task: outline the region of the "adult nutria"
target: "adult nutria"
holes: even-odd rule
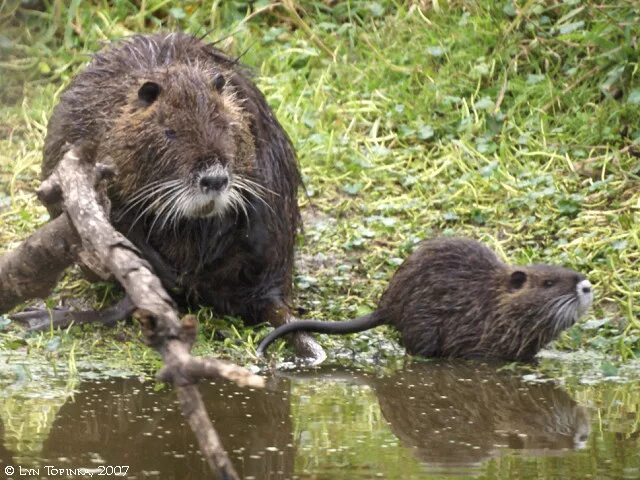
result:
[[[76,76],[61,97],[49,122],[41,177],[46,178],[61,159],[68,144],[78,144],[93,154],[95,161],[113,164],[118,172],[109,187],[112,223],[138,246],[179,304],[211,306],[220,315],[238,315],[250,323],[269,322],[275,326],[294,320],[289,305],[291,295],[294,240],[300,220],[296,194],[301,181],[293,146],[261,93],[235,59],[198,39],[180,32],[133,36],[97,54],[86,68]],[[294,340],[299,354],[319,359],[324,352],[308,335]],[[52,216],[59,214],[59,209],[52,208]]]
[[[359,332],[388,323],[400,332],[401,340],[408,353],[428,357],[479,357],[526,361],[531,360],[539,350],[585,313],[592,301],[591,285],[584,276],[566,268],[546,265],[510,266],[499,260],[494,252],[479,242],[467,239],[441,238],[423,242],[419,247],[401,266],[392,278],[375,311],[369,314],[347,322],[326,322],[304,321],[279,327],[261,342],[257,352],[262,353],[276,338],[291,332],[305,331],[342,334]]]

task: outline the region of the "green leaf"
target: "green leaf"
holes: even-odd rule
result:
[[[60,337],[55,337],[52,339],[46,344],[45,349],[50,352],[54,352],[54,351],[58,350],[59,347],[61,343],[61,341]]]
[[[596,330],[598,329],[607,323],[607,319],[593,319],[588,321],[581,324],[581,328],[584,330]]]
[[[182,8],[178,7],[174,7],[169,10],[170,15],[179,20],[185,18],[187,15],[185,11]]]
[[[427,53],[432,56],[437,57],[443,56],[445,52],[443,48],[439,46],[433,46],[431,47],[427,47]]]
[[[348,184],[343,187],[342,190],[346,193],[353,196],[357,195],[363,187],[363,183],[351,183],[353,184]]]
[[[564,198],[557,201],[557,206],[561,215],[565,216],[569,216],[574,217],[581,209],[581,202],[574,198]]]
[[[629,94],[627,99],[627,103],[635,105],[640,105],[640,89],[633,89]]]
[[[540,74],[529,74],[527,77],[527,84],[531,84],[530,85],[539,83],[544,80],[547,76]]]
[[[558,30],[559,34],[563,35],[571,33],[584,27],[585,23],[584,21],[575,21],[577,22],[573,22],[560,26]]]
[[[434,132],[433,128],[429,125],[423,125],[418,129],[417,133],[417,137],[422,140],[426,140],[431,138],[434,136]]]
[[[604,361],[601,365],[601,371],[603,375],[603,376],[608,377],[616,376],[618,373],[618,369],[615,365],[610,362],[606,361]]]
[[[511,17],[515,17],[517,14],[517,10],[512,2],[507,2],[504,6],[502,10],[507,16]]]
[[[371,2],[368,7],[370,11],[374,17],[380,17],[384,15],[385,11],[385,9],[380,3],[376,2]]]
[[[495,107],[495,103],[493,101],[490,97],[484,96],[486,97],[483,97],[474,104],[475,108],[479,110],[490,110],[494,108]]]
[[[450,212],[445,212],[442,217],[443,217],[444,220],[450,222],[455,221],[459,219],[459,216],[454,212],[448,211]]]

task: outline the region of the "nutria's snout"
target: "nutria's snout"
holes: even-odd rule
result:
[[[577,295],[578,299],[578,317],[584,315],[591,305],[593,301],[593,289],[591,284],[588,279],[583,279],[577,283],[576,290]]]
[[[217,194],[224,190],[229,182],[229,176],[225,173],[223,174],[205,174],[200,177],[199,184],[202,191],[206,194]]]
[[[575,280],[575,289],[569,295],[570,300],[565,300],[566,295],[560,295],[554,304],[553,308],[556,325],[562,329],[568,328],[577,322],[580,318],[586,314],[593,301],[593,289],[590,281],[581,275],[576,275]]]
[[[192,192],[185,208],[185,215],[194,218],[202,218],[214,216],[220,216],[224,214],[230,206],[232,202],[232,179],[228,170],[224,167],[218,164],[195,173],[193,183]]]

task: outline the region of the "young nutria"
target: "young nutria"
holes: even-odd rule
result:
[[[258,352],[262,354],[275,339],[287,333],[303,331],[340,334],[360,332],[383,324],[390,324],[400,332],[402,342],[409,354],[430,357],[480,357],[527,361],[532,359],[540,349],[585,313],[592,301],[591,283],[583,276],[566,268],[546,265],[512,266],[504,264],[488,247],[469,239],[441,238],[423,242],[395,273],[374,312],[347,322],[329,322],[303,321],[281,326],[266,337],[259,346]]]
[[[49,122],[41,177],[46,178],[60,160],[69,144],[78,144],[94,154],[94,161],[113,164],[118,172],[109,187],[112,223],[138,246],[175,299],[182,304],[211,306],[220,315],[237,315],[252,323],[268,321],[275,326],[294,320],[289,305],[291,294],[294,239],[300,220],[296,194],[301,181],[293,146],[261,93],[235,59],[196,38],[179,32],[133,36],[97,54],[86,68],[76,76],[61,97]],[[323,350],[306,335],[295,340],[298,354],[320,358]],[[52,208],[52,217],[60,213],[60,209]]]

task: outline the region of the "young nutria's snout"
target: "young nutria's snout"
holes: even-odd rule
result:
[[[559,332],[571,326],[582,316],[586,313],[593,300],[592,285],[583,275],[562,267],[547,265],[518,266],[508,275],[508,299],[506,308],[514,318],[518,316],[528,319],[527,323],[536,331],[549,330],[553,339]]]
[[[584,315],[591,305],[593,301],[593,291],[591,283],[586,279],[582,279],[584,280],[579,281],[576,287],[576,289],[578,300],[578,307],[577,316],[580,317]]]

